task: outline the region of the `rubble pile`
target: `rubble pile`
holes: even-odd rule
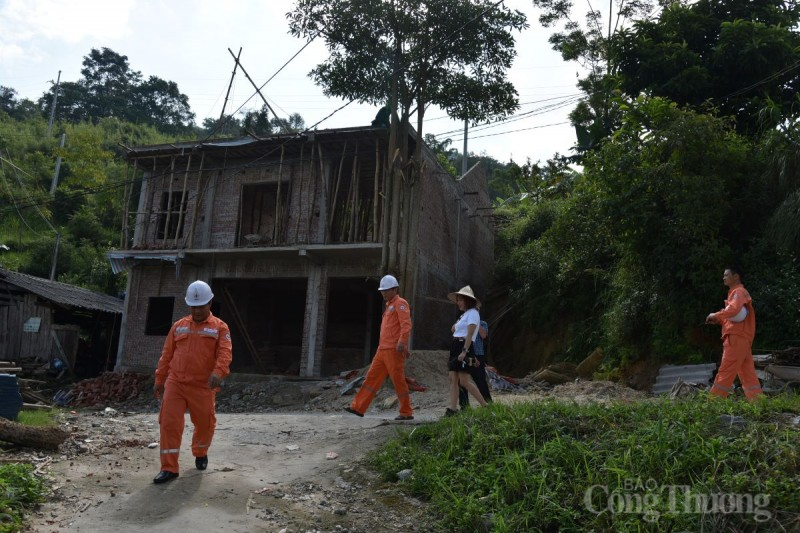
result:
[[[130,372],[117,373],[111,372],[105,372],[96,378],[85,380],[75,383],[65,397],[61,399],[68,405],[78,407],[86,407],[112,403],[124,402],[138,397],[145,388],[152,376]]]
[[[754,355],[753,357],[757,373],[762,381],[766,390],[774,391],[783,390],[787,388],[800,388],[800,347],[790,347],[786,349],[773,351],[771,354],[759,355]]]
[[[530,386],[531,382],[543,382],[553,386],[574,381],[577,379],[591,380],[594,374],[599,368],[604,357],[604,353],[602,349],[598,347],[585,358],[580,364],[576,364],[568,362],[557,362],[540,369],[534,373],[525,377],[522,381],[526,386]]]
[[[780,350],[772,352],[774,364],[794,366],[800,366],[800,348],[796,347],[791,347],[784,350]]]

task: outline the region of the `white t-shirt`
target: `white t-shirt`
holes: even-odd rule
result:
[[[473,323],[476,326],[473,334],[472,341],[474,341],[478,334],[480,319],[479,311],[473,308],[464,312],[455,324],[453,335],[453,337],[467,338],[468,326]]]

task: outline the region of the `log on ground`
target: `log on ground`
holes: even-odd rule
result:
[[[22,446],[45,450],[57,450],[60,444],[64,442],[69,436],[69,432],[57,427],[46,427],[28,426],[2,418],[0,418],[0,441],[6,442]]]

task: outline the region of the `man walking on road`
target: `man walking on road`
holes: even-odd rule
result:
[[[722,324],[723,355],[718,372],[710,392],[714,395],[725,398],[733,391],[734,380],[738,376],[748,402],[763,394],[755,369],[752,353],[752,344],[756,330],[755,313],[751,297],[742,284],[740,268],[730,267],[723,272],[723,282],[729,289],[724,309],[707,315],[705,322],[709,324]]]
[[[395,420],[412,420],[413,416],[408,385],[405,378],[404,367],[408,355],[408,340],[412,326],[409,303],[399,296],[398,281],[393,275],[386,275],[380,280],[379,289],[385,302],[385,309],[382,318],[379,345],[363,383],[350,406],[344,408],[350,413],[363,417],[388,375],[391,379],[399,401],[400,411]]]
[[[162,399],[159,417],[160,431],[160,452],[161,470],[152,482],[158,484],[167,482],[179,477],[178,459],[185,422],[185,413],[188,408],[194,428],[192,439],[192,451],[197,469],[206,470],[208,462],[208,449],[212,441],[216,425],[215,398],[222,381],[229,373],[229,368],[232,358],[232,345],[228,325],[211,313],[211,302],[214,296],[209,285],[202,281],[194,281],[187,289],[185,300],[191,312],[173,325],[165,341],[155,375],[154,397]]]

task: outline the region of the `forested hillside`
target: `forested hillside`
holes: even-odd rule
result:
[[[126,57],[107,48],[93,50],[83,59],[82,78],[76,82],[62,82],[43,95],[35,101],[18,97],[13,87],[0,86],[0,246],[0,266],[45,278],[53,274],[54,279],[115,295],[125,289],[125,275],[112,275],[106,251],[122,246],[120,240],[125,197],[134,211],[141,176],[123,161],[123,147],[172,142],[178,140],[295,131],[305,128],[302,117],[296,113],[286,119],[270,116],[266,107],[217,120],[204,120],[202,127],[196,126],[188,100],[175,83],[152,76],[146,77],[131,68]]]

